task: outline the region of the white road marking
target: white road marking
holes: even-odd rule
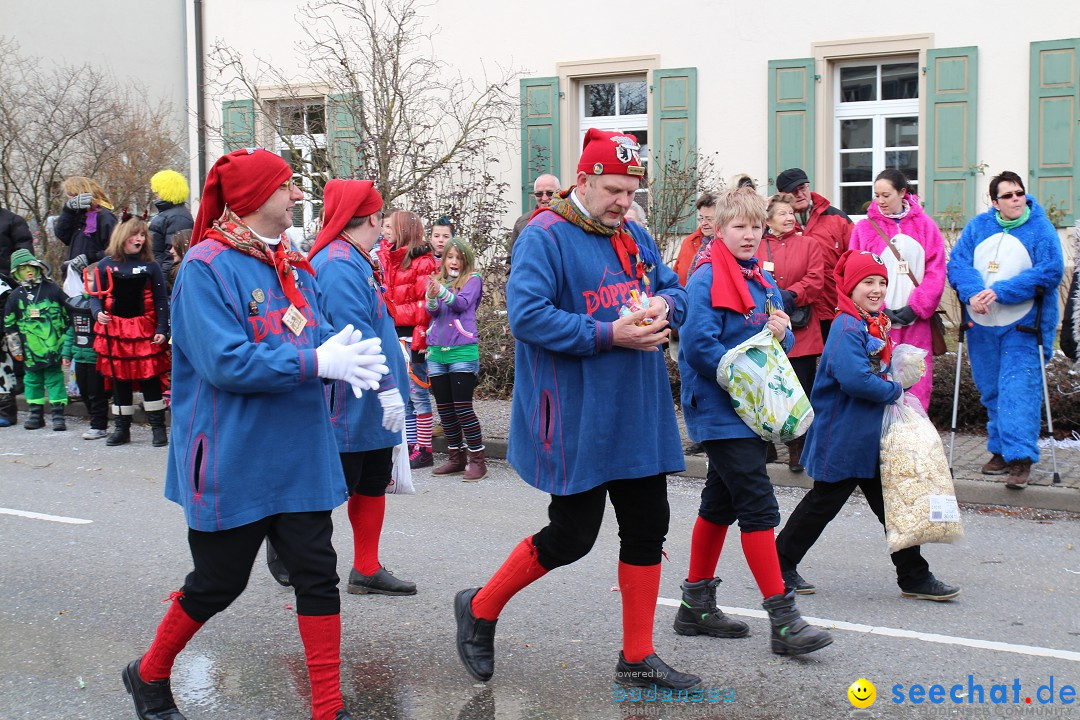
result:
[[[0,514],[9,515],[28,518],[69,524],[89,524],[93,522],[92,520],[52,515],[6,508],[0,508]]]
[[[912,639],[933,643],[968,647],[977,649],[998,651],[1031,656],[1051,658],[1080,662],[1080,652],[975,639],[853,623],[842,621],[804,616],[805,620],[811,624],[831,629],[845,630],[883,636]],[[767,618],[767,613],[763,610],[720,606],[721,610],[728,614],[756,618]],[[682,604],[679,600],[660,597],[657,601],[658,605],[678,607]]]

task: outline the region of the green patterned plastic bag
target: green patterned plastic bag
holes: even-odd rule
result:
[[[813,420],[813,409],[783,349],[772,333],[766,328],[744,342],[728,351],[722,358],[717,371],[717,381],[728,393],[736,413],[760,437],[769,441],[789,442],[803,435]]]

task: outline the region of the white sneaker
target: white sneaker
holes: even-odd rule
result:
[[[82,438],[86,440],[93,440],[105,438],[108,434],[108,431],[104,429],[94,429],[92,428],[82,434]]]

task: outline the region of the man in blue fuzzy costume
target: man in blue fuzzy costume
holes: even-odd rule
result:
[[[1027,486],[1032,463],[1039,460],[1038,440],[1041,422],[1042,384],[1042,363],[1051,359],[1059,316],[1056,292],[1064,273],[1062,250],[1057,232],[1034,197],[1026,195],[1022,179],[1016,173],[1005,171],[991,179],[989,191],[994,207],[969,221],[952,251],[947,270],[950,284],[955,288],[973,324],[967,334],[972,375],[988,413],[987,446],[993,457],[981,468],[986,475],[1008,475],[1006,487],[1019,490]],[[1041,302],[1041,338],[1020,328],[1034,328],[1038,311]],[[1040,359],[1038,349],[1040,341],[1046,357]]]
[[[511,597],[552,570],[575,562],[592,550],[609,496],[619,522],[620,546],[618,576],[622,596],[623,646],[614,671],[617,684],[689,688],[701,682],[697,676],[673,670],[654,653],[652,638],[663,543],[669,525],[666,476],[685,467],[662,346],[686,312],[686,295],[674,272],[661,262],[655,242],[639,224],[624,220],[644,172],[634,136],[588,129],[574,187],[558,194],[547,208],[534,215],[513,247],[513,271],[507,289],[508,322],[517,341],[514,389],[508,460],[526,482],[551,495],[548,526],[520,542],[484,587],[461,590],[455,599],[458,653],[470,674],[486,682],[494,672],[494,629],[500,613]],[[647,308],[623,314],[647,294]]]

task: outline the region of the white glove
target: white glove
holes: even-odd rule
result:
[[[319,376],[328,379],[346,381],[351,385],[355,396],[360,398],[363,389],[377,390],[382,377],[390,371],[385,364],[385,356],[381,354],[381,341],[376,337],[361,341],[361,335],[350,323],[341,331],[327,340],[316,350]]]
[[[391,432],[400,433],[404,426],[405,420],[405,404],[398,389],[395,388],[379,392],[377,396],[383,411],[382,427]]]

